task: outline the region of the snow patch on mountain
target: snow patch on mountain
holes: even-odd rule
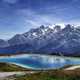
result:
[[[70,53],[68,52],[72,53],[76,53],[80,52],[80,26],[76,27],[72,25],[68,24],[66,25],[60,24],[62,25],[59,24],[55,25],[50,25],[46,26],[42,25],[38,28],[32,29],[27,32],[22,34],[18,34],[13,37],[9,40],[5,42],[4,40],[1,40],[0,45],[0,47],[8,47],[20,45],[25,45],[25,49],[23,50],[28,50],[26,49],[27,47],[25,44],[29,45],[27,44],[32,45],[30,46],[34,48],[33,52],[34,51],[38,51],[42,52],[40,51],[46,52],[44,51],[49,52],[59,52]]]

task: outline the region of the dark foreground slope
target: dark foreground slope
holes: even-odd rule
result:
[[[26,69],[16,65],[7,63],[0,63],[0,72],[7,72],[20,71],[31,71],[28,69]]]
[[[11,78],[14,80],[80,80],[80,69],[76,70],[70,71],[63,70],[59,70],[47,71],[42,71],[32,74],[29,73],[25,75],[21,76],[12,76]],[[10,79],[10,78],[11,77],[7,78]],[[5,80],[6,80],[6,79],[5,78]]]

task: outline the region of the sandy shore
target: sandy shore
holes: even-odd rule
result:
[[[29,73],[31,74],[36,72],[32,71],[23,71],[21,72],[0,72],[0,79],[3,78],[5,78],[9,76],[16,75],[24,75],[28,73]]]
[[[19,74],[17,75],[21,74],[24,74],[24,72],[0,72],[0,78],[9,77],[7,76],[16,75]]]
[[[80,65],[74,65],[76,66],[72,66],[68,68],[64,69],[65,70],[74,70],[80,68]]]

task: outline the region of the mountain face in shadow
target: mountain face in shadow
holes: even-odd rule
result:
[[[80,26],[77,26],[75,27],[69,24],[66,24],[68,25],[64,25],[66,26],[62,29],[60,25],[50,26],[45,26],[43,25],[38,28],[29,30],[28,32],[21,34],[17,34],[13,37],[7,41],[1,39],[0,42],[0,53],[9,53],[24,52],[28,52],[26,51],[34,52],[38,52],[44,54],[57,53],[61,52],[65,54],[63,55],[80,55],[79,52],[80,54]]]

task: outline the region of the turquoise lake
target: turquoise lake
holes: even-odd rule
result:
[[[65,66],[70,65],[79,65],[80,63],[80,59],[78,58],[64,57],[57,56],[43,55],[42,55],[28,54],[24,54],[26,55],[21,55],[6,57],[2,57],[0,58],[0,62],[3,62],[15,64],[25,68],[28,68],[37,70],[41,70],[44,69],[42,70],[53,69],[58,69]]]

